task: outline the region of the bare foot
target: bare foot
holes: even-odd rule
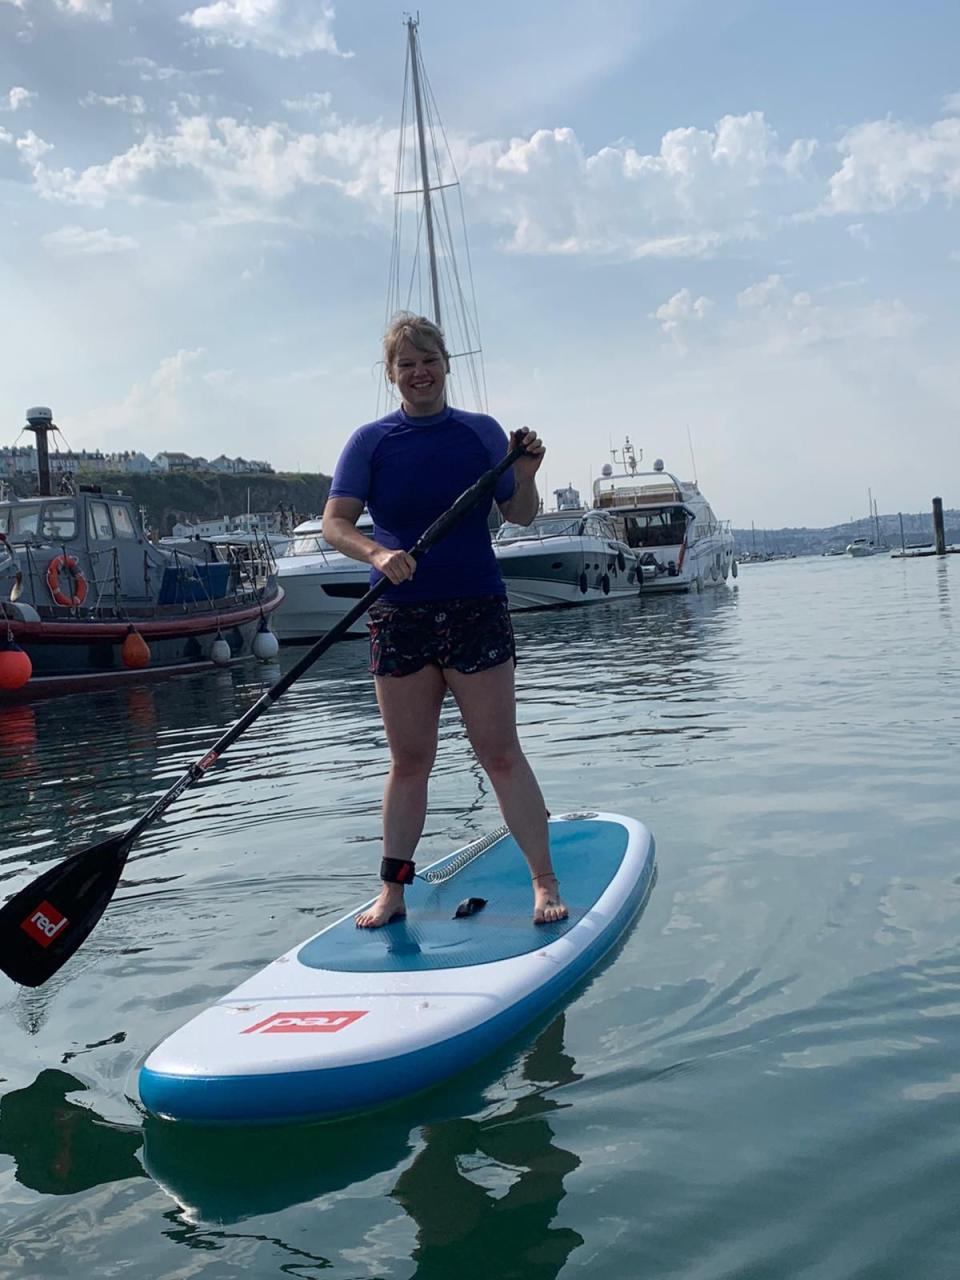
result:
[[[534,908],[533,921],[536,925],[554,923],[567,918],[568,910],[560,898],[558,881],[554,874],[545,874],[534,879]]]
[[[385,882],[377,899],[372,906],[358,914],[355,921],[356,926],[362,928],[379,928],[405,916],[403,885]]]

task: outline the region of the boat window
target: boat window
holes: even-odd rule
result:
[[[678,546],[682,543],[686,528],[686,513],[683,507],[666,507],[644,512],[633,512],[626,516],[624,521],[627,544],[632,547]]]
[[[77,526],[76,504],[70,500],[65,502],[48,503],[44,504],[41,526],[41,535],[44,539],[57,542],[72,539],[76,536]]]
[[[117,503],[110,504],[116,533],[118,538],[133,538],[137,537],[129,510],[125,505]]]
[[[113,530],[106,502],[91,501],[88,506],[88,535],[91,541],[113,541]]]
[[[582,512],[568,517],[546,516],[537,517],[529,526],[506,522],[497,530],[496,541],[501,542],[565,535],[578,535],[581,531],[583,523]]]
[[[330,552],[334,549],[319,534],[295,536],[284,554],[288,556],[300,556],[304,555]]]
[[[30,537],[36,537],[40,508],[38,504],[13,505],[0,511],[0,532],[4,532],[11,542],[22,541]]]

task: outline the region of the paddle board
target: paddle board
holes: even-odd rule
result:
[[[149,1054],[138,1078],[142,1103],[154,1116],[197,1123],[277,1122],[331,1116],[385,1103],[443,1081],[498,1047],[571,989],[621,937],[644,903],[655,880],[654,840],[647,828],[631,818],[600,812],[578,812],[553,817],[549,824],[551,851],[570,918],[554,924],[533,925],[530,874],[514,839],[503,829],[432,864],[406,889],[407,917],[377,930],[359,930],[353,922],[358,908],[285,954],[169,1036]],[[487,900],[476,913],[457,918],[457,905],[471,898]]]

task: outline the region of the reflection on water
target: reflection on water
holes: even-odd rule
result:
[[[466,1117],[482,1107],[493,1067],[509,1061],[503,1054],[442,1090],[434,1090],[416,1102],[333,1123],[262,1129],[203,1130],[146,1119],[144,1160],[147,1170],[183,1210],[167,1217],[180,1225],[166,1236],[190,1247],[211,1248],[214,1241],[276,1238],[211,1228],[210,1223],[228,1224],[279,1212],[290,1205],[321,1201],[407,1164],[389,1192],[416,1226],[417,1277],[525,1276],[528,1280],[553,1280],[582,1238],[575,1230],[550,1226],[564,1193],[563,1178],[580,1164],[576,1156],[556,1144],[547,1118],[559,1107],[548,1091],[581,1079],[563,1045],[564,1015],[555,1017],[513,1069],[512,1095],[480,1120]]]
[[[957,754],[960,750],[952,574],[960,563],[872,559],[774,563],[745,571],[736,590],[517,616],[520,734],[553,810],[600,807],[645,819],[657,837],[661,880],[645,916],[608,968],[567,1002],[565,1016],[450,1084],[371,1117],[266,1132],[196,1133],[145,1122],[130,1101],[138,1062],[155,1042],[253,971],[369,895],[379,860],[379,801],[388,757],[361,644],[334,647],[139,841],[114,904],[86,945],[47,987],[24,993],[0,981],[0,1221],[21,1278],[82,1280],[134,1266],[147,1277],[273,1275],[432,1280],[518,1274],[540,1280],[569,1275],[836,1280],[953,1280],[960,1241],[955,1176],[960,1006]],[[257,698],[276,673],[253,668],[0,709],[0,893],[8,893],[57,855],[130,823]],[[451,705],[444,708],[422,860],[497,825],[496,809]]]
[[[9,1092],[0,1100],[0,1152],[14,1157],[16,1180],[29,1189],[53,1195],[68,1195],[114,1180],[145,1176],[136,1155],[143,1141],[139,1126],[110,1124],[86,1107],[68,1099],[66,1095],[86,1091],[86,1086],[72,1074],[56,1069],[44,1069],[30,1086]]]

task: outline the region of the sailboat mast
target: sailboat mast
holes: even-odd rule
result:
[[[431,202],[421,90],[419,53],[416,40],[417,20],[411,17],[407,22],[414,96],[415,116],[418,140],[425,221],[427,234],[429,264],[434,313],[433,322],[441,326],[441,315],[434,235],[433,214]]]

